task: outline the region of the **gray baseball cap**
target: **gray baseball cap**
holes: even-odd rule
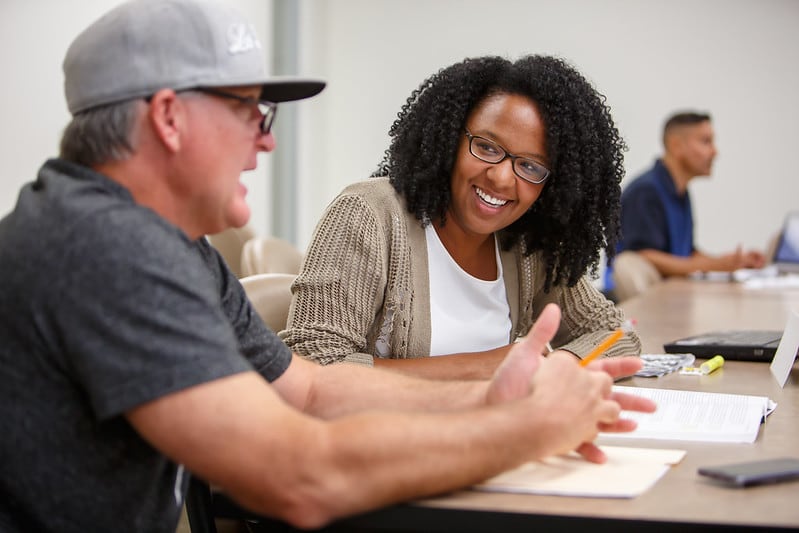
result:
[[[196,87],[245,86],[262,85],[261,98],[274,102],[296,100],[316,95],[324,88],[325,82],[319,80],[269,76],[266,71],[265,51],[252,26],[235,10],[228,6],[201,0],[130,0],[107,13],[82,32],[71,44],[63,63],[65,93],[69,111],[74,115],[98,106],[149,96],[164,88],[178,90]]]

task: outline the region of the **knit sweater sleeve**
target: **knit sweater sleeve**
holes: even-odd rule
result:
[[[624,312],[608,300],[593,286],[587,277],[582,277],[574,287],[558,286],[554,287],[547,293],[543,293],[543,279],[536,280],[536,295],[533,299],[533,316],[537,317],[547,303],[553,302],[558,304],[562,311],[561,326],[552,343],[555,348],[571,351],[581,358],[585,356],[615,330],[623,326],[625,319]],[[634,331],[627,331],[617,343],[606,352],[604,356],[640,355],[641,351],[640,339]]]
[[[314,232],[300,271],[292,287],[293,297],[286,329],[279,334],[285,343],[298,354],[321,364],[330,364],[344,361],[373,365],[373,355],[366,353],[370,333],[382,302],[386,284],[386,247],[382,237],[385,233],[380,218],[360,195],[343,193],[328,206]]]

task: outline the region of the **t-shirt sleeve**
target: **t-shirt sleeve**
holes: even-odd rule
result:
[[[59,341],[63,370],[79,383],[98,419],[110,418],[156,398],[205,382],[253,369],[240,354],[234,330],[224,313],[211,275],[186,236],[153,214],[143,219],[141,208],[132,207],[103,214],[101,224],[95,220],[76,226],[68,253],[50,265],[42,266],[53,270],[53,288],[59,296],[50,300],[50,308],[46,312]]]
[[[622,237],[625,249],[632,250],[654,249],[668,252],[669,247],[668,236],[668,229],[665,211],[656,190],[652,187],[636,187],[624,193],[622,200],[621,223]]]
[[[259,373],[270,382],[280,377],[290,364],[292,356],[291,351],[286,345],[263,321],[252,306],[242,285],[229,269],[221,256],[204,238],[197,242],[197,249],[214,277],[221,298],[223,310],[234,330],[241,352]]]

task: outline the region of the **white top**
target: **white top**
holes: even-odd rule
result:
[[[476,278],[464,271],[453,259],[443,245],[431,223],[426,228],[430,290],[431,330],[430,356],[467,352],[483,351],[505,345],[510,342],[511,323],[509,303],[507,298],[496,236],[494,241],[498,276],[496,280],[487,281]]]

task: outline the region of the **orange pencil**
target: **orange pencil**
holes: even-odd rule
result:
[[[621,338],[624,333],[622,329],[618,329],[609,336],[580,361],[580,366],[585,366],[607,350]]]

